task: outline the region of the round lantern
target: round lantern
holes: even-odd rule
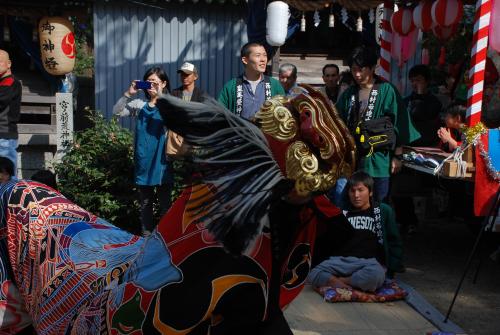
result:
[[[492,7],[490,23],[489,30],[489,43],[490,47],[500,53],[500,1],[494,1]]]
[[[38,28],[42,62],[44,67],[47,72],[53,75],[63,75],[72,71],[75,64],[76,48],[72,25],[67,19],[60,17],[44,17],[40,20]]]
[[[412,11],[407,8],[401,8],[391,16],[391,26],[393,31],[403,36],[405,36],[415,29],[415,26],[413,22]]]
[[[419,34],[418,30],[414,29],[408,35],[404,36],[397,34],[392,34],[391,47],[391,54],[394,59],[398,60],[398,64],[400,67],[412,57],[415,53]]]
[[[459,0],[438,0],[433,3],[431,11],[432,19],[435,24],[441,26],[449,26],[457,24],[460,20],[463,14],[463,3]]]
[[[432,29],[433,33],[439,40],[444,41],[445,41],[449,39],[457,32],[458,26],[459,25],[446,26],[442,27],[444,26],[435,25]]]
[[[284,44],[286,39],[288,26],[288,21],[290,14],[288,4],[282,1],[273,1],[267,6],[266,37],[267,43],[272,46],[280,46]]]
[[[424,32],[432,30],[433,23],[431,11],[432,9],[432,1],[428,0],[424,0],[419,3],[413,10],[413,21],[416,27],[420,28]]]

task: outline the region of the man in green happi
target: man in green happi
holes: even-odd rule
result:
[[[375,202],[382,202],[387,196],[389,192],[389,183],[390,175],[399,172],[402,166],[400,158],[403,145],[407,145],[420,137],[420,135],[413,125],[408,112],[397,89],[390,83],[383,80],[375,74],[375,70],[378,58],[376,51],[367,47],[358,47],[352,52],[349,62],[351,72],[355,80],[355,84],[350,87],[340,96],[336,106],[338,111],[352,133],[359,138],[359,130],[364,124],[368,125],[370,120],[374,120],[386,117],[394,129],[395,140],[391,148],[383,147],[379,149],[375,147],[367,153],[357,142],[358,160],[358,170],[364,171],[374,178],[374,190],[373,194]],[[337,187],[336,196],[340,194],[341,187]]]

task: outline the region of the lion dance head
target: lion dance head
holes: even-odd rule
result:
[[[304,196],[317,192],[326,192],[333,187],[340,176],[349,176],[355,168],[355,143],[347,128],[334,107],[323,95],[310,86],[301,84],[304,93],[290,98],[278,96],[266,101],[261,109],[255,116],[255,120],[266,137],[277,162],[284,175],[295,182],[295,189],[298,194]]]

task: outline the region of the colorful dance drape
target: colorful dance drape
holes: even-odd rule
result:
[[[265,222],[263,232],[255,238],[247,252],[240,256],[231,255],[213,237],[204,226],[193,224],[193,218],[186,207],[190,197],[196,197],[197,190],[184,192],[151,236],[144,238],[127,233],[84,210],[47,186],[35,182],[19,181],[2,185],[0,190],[2,209],[0,252],[0,275],[1,281],[0,312],[3,316],[0,334],[12,334],[32,324],[38,334],[223,334],[264,333],[269,323],[285,321],[278,306],[285,306],[299,293],[309,272],[311,261],[311,242],[315,234],[317,213],[321,212],[324,218],[340,214],[321,196],[307,205],[296,207],[278,200],[269,217],[282,221],[281,230],[291,232],[288,239],[281,231],[282,241],[293,241],[280,246],[287,252],[273,253],[270,224]],[[281,262],[273,268],[273,262]]]

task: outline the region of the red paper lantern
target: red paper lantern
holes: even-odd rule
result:
[[[457,24],[460,20],[463,14],[463,3],[459,0],[437,0],[432,6],[431,12],[433,21],[436,25],[443,26],[451,26]]]
[[[433,4],[431,0],[424,0],[419,3],[413,10],[413,21],[416,27],[420,28],[424,32],[431,30],[433,25],[432,12],[431,14],[432,8],[432,4]]]
[[[415,29],[415,26],[413,22],[413,14],[411,10],[407,8],[401,8],[391,16],[391,26],[393,31],[403,36],[405,36]]]
[[[444,42],[451,38],[457,31],[458,27],[458,25],[454,24],[456,25],[448,26],[443,26],[435,25],[432,29],[433,32],[436,37],[440,40]]]

